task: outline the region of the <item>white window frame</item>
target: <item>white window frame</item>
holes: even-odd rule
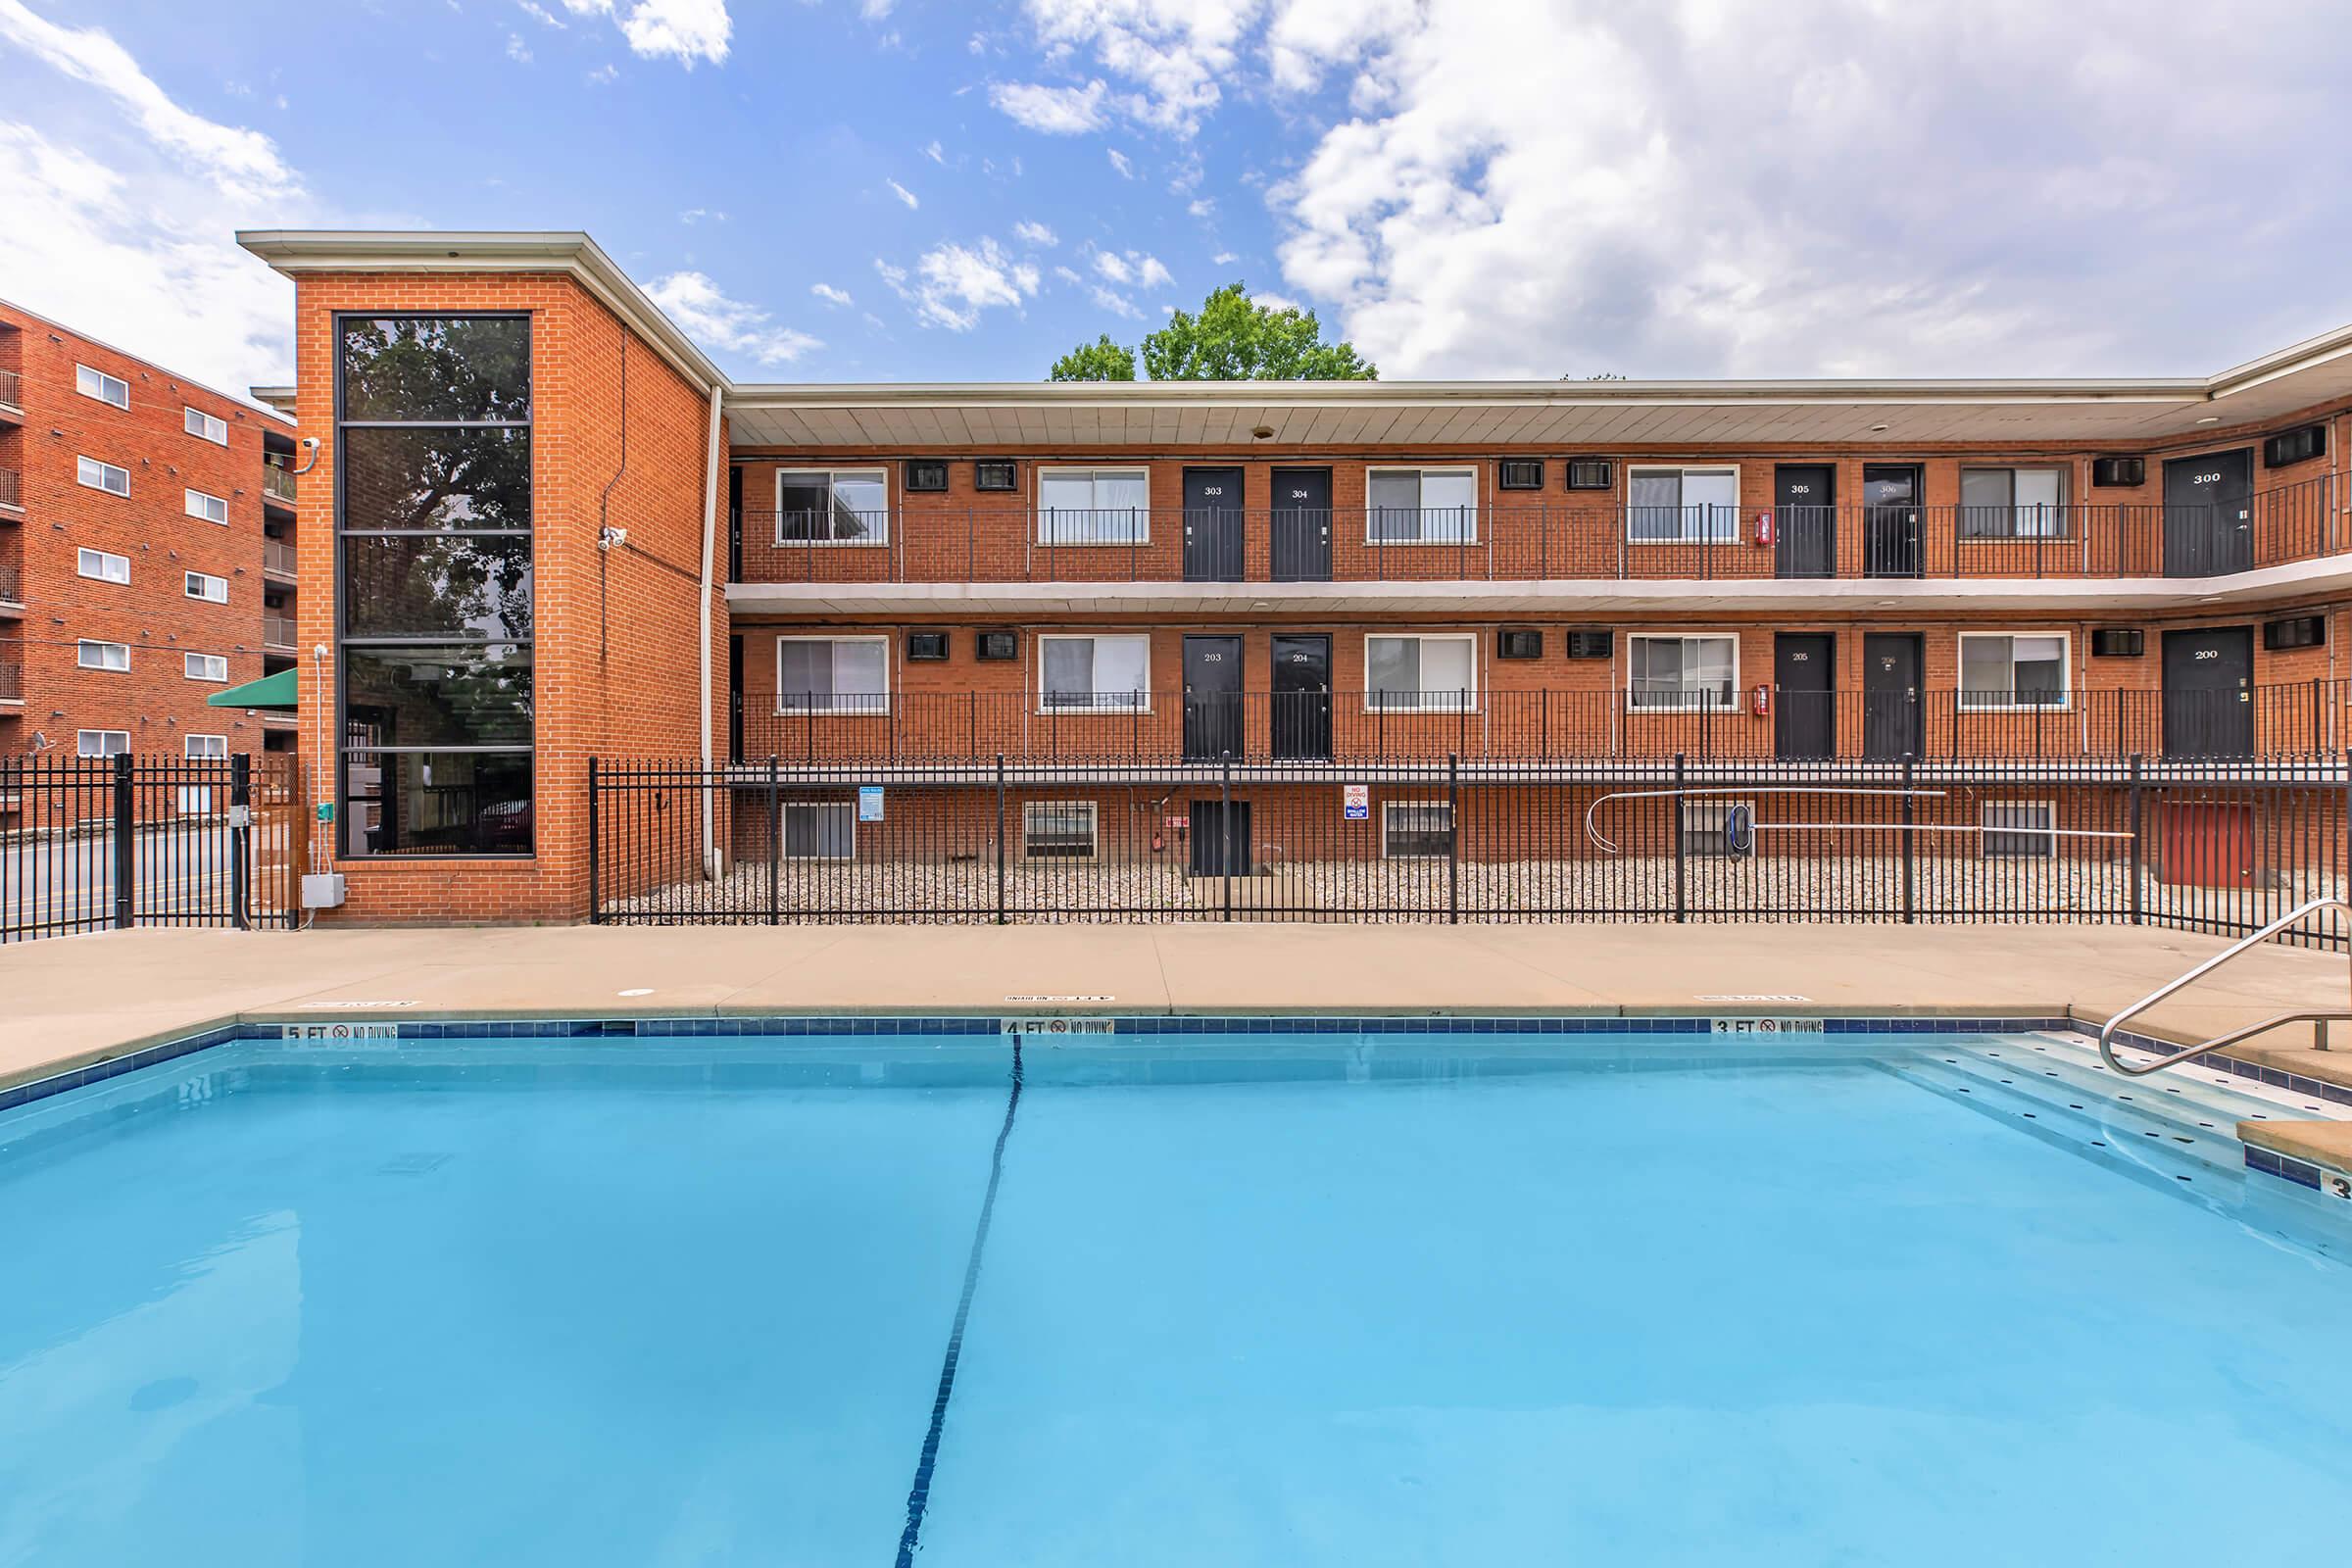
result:
[[[1363,646],[1363,711],[1387,713],[1446,713],[1479,711],[1482,695],[1480,659],[1485,639],[1475,632],[1426,632],[1388,630],[1364,633]],[[1421,641],[1458,641],[1470,644],[1470,687],[1463,693],[1419,691],[1415,702],[1378,701],[1371,680],[1370,643],[1375,640],[1403,640]]]
[[[228,679],[228,661],[226,656],[189,652],[183,654],[183,677],[193,681],[225,684]],[[219,674],[197,672],[200,667],[208,671],[218,667]]]
[[[228,580],[224,577],[203,572],[183,569],[183,590],[187,599],[223,606],[228,603]],[[199,582],[209,588],[217,586],[218,592],[197,592]]]
[[[1382,802],[1382,854],[1384,859],[1406,860],[1446,860],[1457,842],[1458,820],[1449,802],[1440,800],[1399,800]],[[1400,854],[1394,846],[1396,831],[1393,814],[1399,809],[1434,809],[1445,813],[1448,850],[1426,854]]]
[[[1380,548],[1451,547],[1477,545],[1483,523],[1486,489],[1485,464],[1448,464],[1379,463],[1366,465],[1363,471],[1364,498],[1364,544]],[[1370,501],[1373,476],[1407,472],[1422,475],[1467,476],[1472,480],[1473,498],[1468,515],[1468,531],[1458,536],[1431,537],[1426,535],[1426,524],[1432,509],[1422,508],[1423,534],[1412,538],[1382,537],[1375,533],[1374,516],[1379,510]]]
[[[2024,629],[1958,633],[1955,650],[1956,660],[1957,709],[1964,712],[2064,712],[2072,710],[2074,658],[2071,634],[2061,629]],[[1973,640],[1995,638],[2012,641],[2026,637],[2058,639],[2062,647],[2061,669],[2063,684],[2055,702],[2021,702],[2016,699],[2014,649],[2011,661],[2011,693],[2007,701],[1993,702],[1974,700],[1978,695],[1966,687],[1967,644]]]
[[[130,650],[128,644],[81,638],[76,644],[76,663],[78,668],[110,672],[127,672],[130,667]],[[108,662],[105,654],[108,649],[120,654],[120,662]],[[90,657],[94,651],[100,656],[96,662]]]
[[[1980,803],[1980,842],[1982,857],[1988,859],[2056,859],[2058,853],[2058,810],[2056,801],[2051,799],[2030,800],[1992,800]],[[2046,813],[2047,826],[2014,825],[1993,826],[1988,819],[1996,809],[2017,808],[2037,808]],[[2045,847],[2037,850],[1993,850],[1993,840],[2000,835],[2042,839]]]
[[[784,801],[779,804],[779,814],[776,829],[778,836],[775,852],[779,860],[809,862],[848,863],[857,860],[858,822],[856,803],[852,801]],[[789,837],[785,827],[786,819],[795,811],[840,812],[848,825],[848,854],[832,855],[818,853],[793,854],[786,847]]]
[[[1099,803],[1094,801],[1061,800],[1057,801],[1026,801],[1022,803],[1022,859],[1049,863],[1060,861],[1094,861],[1100,856],[1100,819]],[[1051,853],[1039,856],[1033,848],[1034,818],[1039,811],[1078,812],[1083,814],[1087,845],[1083,853]]]
[[[1152,638],[1145,632],[1089,632],[1085,633],[1038,633],[1032,640],[1036,650],[1036,687],[1037,710],[1040,714],[1062,715],[1105,714],[1150,714],[1152,710]],[[1052,704],[1048,703],[1046,644],[1057,642],[1078,642],[1097,643],[1111,640],[1140,642],[1144,649],[1144,670],[1140,702],[1124,702],[1077,704]]]
[[[786,549],[888,547],[892,521],[892,496],[889,466],[870,466],[779,467],[774,473],[775,525],[775,545]],[[880,531],[872,537],[844,539],[786,538],[784,532],[785,506],[782,495],[787,477],[808,478],[820,475],[826,479],[830,500],[833,482],[844,477],[880,480],[883,493]]]
[[[226,499],[189,487],[183,489],[183,511],[187,516],[226,527],[229,522],[229,505]],[[214,515],[210,508],[219,508],[219,515]]]
[[[1954,536],[1962,543],[1996,543],[2064,541],[2074,537],[2071,493],[2072,472],[2067,465],[2042,463],[1961,463],[1958,475],[1962,498]],[[2047,515],[2055,525],[2054,531],[2022,532],[2017,525],[2021,511],[2041,514],[2045,504],[2028,503],[2022,506],[2015,501],[2016,475],[2027,472],[2055,474],[2057,481],[2057,500],[2047,505]],[[1965,500],[1967,474],[1985,471],[2008,473],[2011,477],[2011,501],[2003,508],[1975,507]],[[1969,531],[1973,513],[2006,511],[2008,531],[1995,533]]]
[[[1741,638],[1738,633],[1715,630],[1660,630],[1626,632],[1625,688],[1628,712],[1654,713],[1698,712],[1736,712],[1741,710]],[[1731,674],[1731,703],[1722,707],[1713,706],[1704,695],[1684,686],[1675,700],[1666,700],[1662,694],[1642,694],[1636,685],[1633,644],[1644,641],[1728,641],[1732,648]]]
[[[776,713],[794,716],[869,716],[889,714],[892,708],[892,638],[888,635],[797,633],[780,635],[775,639]],[[833,693],[830,707],[787,707],[783,673],[783,648],[788,643],[870,643],[882,646],[882,691],[877,698],[863,698],[854,706],[842,706],[842,693]]]
[[[226,760],[229,757],[227,736],[223,734],[187,733],[183,737],[183,760]],[[197,742],[217,743],[217,750],[210,747],[202,751],[197,750]]]
[[[1742,466],[1737,462],[1698,462],[1681,463],[1643,463],[1627,465],[1623,508],[1623,533],[1630,546],[1739,545],[1742,540]],[[1663,473],[1685,476],[1694,473],[1731,475],[1733,499],[1728,508],[1729,533],[1689,533],[1691,508],[1683,506],[1675,538],[1640,538],[1634,532],[1636,506],[1633,500],[1633,481],[1638,475]]]
[[[1152,509],[1150,502],[1151,471],[1149,466],[1109,464],[1074,466],[1041,466],[1033,467],[1033,492],[1036,498],[1035,514],[1037,543],[1058,549],[1079,548],[1130,548],[1151,543]],[[1072,538],[1059,536],[1049,525],[1049,513],[1044,502],[1048,479],[1073,477],[1079,474],[1096,480],[1105,476],[1138,479],[1145,484],[1146,504],[1140,511],[1125,508],[1140,525],[1131,537],[1107,538]],[[1089,517],[1119,514],[1122,509],[1089,508]]]
[[[76,757],[83,759],[105,759],[130,752],[130,734],[125,730],[77,730],[76,739]],[[120,737],[121,746],[112,750],[107,750],[107,737]],[[99,750],[89,750],[90,737],[98,737]]]
[[[1684,853],[1730,858],[1753,858],[1757,853],[1758,837],[1754,827],[1755,804],[1753,800],[1737,800],[1724,797],[1703,796],[1694,798],[1686,797],[1678,802]],[[1723,844],[1725,820],[1734,809],[1747,810],[1750,826],[1749,838],[1744,848],[1735,850]],[[1693,848],[1694,839],[1704,844],[1704,848]]]
[[[130,494],[130,474],[127,468],[82,455],[76,455],[76,481],[78,485],[126,499]],[[121,475],[121,488],[108,481],[115,475]]]
[[[126,585],[130,583],[131,563],[129,557],[88,547],[77,547],[77,576],[90,580]],[[99,569],[92,569],[94,562]],[[119,567],[119,573],[110,567]]]
[[[183,406],[183,430],[190,435],[223,447],[228,445],[228,421],[190,406]],[[214,433],[217,426],[218,434]]]
[[[75,365],[76,376],[76,393],[126,412],[129,408],[129,388],[126,380],[79,363]],[[120,389],[119,395],[109,395],[109,387]]]

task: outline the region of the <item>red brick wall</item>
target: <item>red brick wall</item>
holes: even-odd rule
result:
[[[709,404],[707,398],[591,295],[561,274],[307,274],[298,280],[297,324],[301,429],[325,443],[301,494],[301,643],[332,643],[333,324],[336,312],[528,311],[532,318],[536,731],[535,853],[527,858],[339,858],[349,886],[344,918],[368,922],[563,921],[583,918],[589,909],[586,778],[589,758],[692,757],[699,747],[696,635]],[[333,711],[332,672],[304,663],[305,713]],[[713,593],[714,713],[723,712],[726,619],[722,596]],[[628,530],[625,548],[599,550],[602,523]],[[621,364],[627,357],[627,463],[622,472]],[[327,799],[333,768],[321,766],[317,791]]]

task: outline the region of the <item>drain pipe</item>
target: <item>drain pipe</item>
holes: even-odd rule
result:
[[[712,815],[714,802],[710,776],[713,765],[711,710],[712,688],[711,650],[715,526],[723,396],[722,385],[714,380],[710,389],[699,598],[700,745],[702,787],[703,870],[707,880],[716,882],[720,875]]]

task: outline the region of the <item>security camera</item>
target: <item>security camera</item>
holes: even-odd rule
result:
[[[319,447],[320,439],[315,436],[304,436],[300,442],[303,446],[314,451]]]

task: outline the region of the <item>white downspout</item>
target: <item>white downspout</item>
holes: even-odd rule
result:
[[[713,792],[710,782],[712,763],[712,662],[711,655],[713,571],[723,392],[716,380],[710,388],[699,600],[700,729],[700,756],[702,778],[703,867],[707,880],[718,881],[720,874],[713,818]]]

